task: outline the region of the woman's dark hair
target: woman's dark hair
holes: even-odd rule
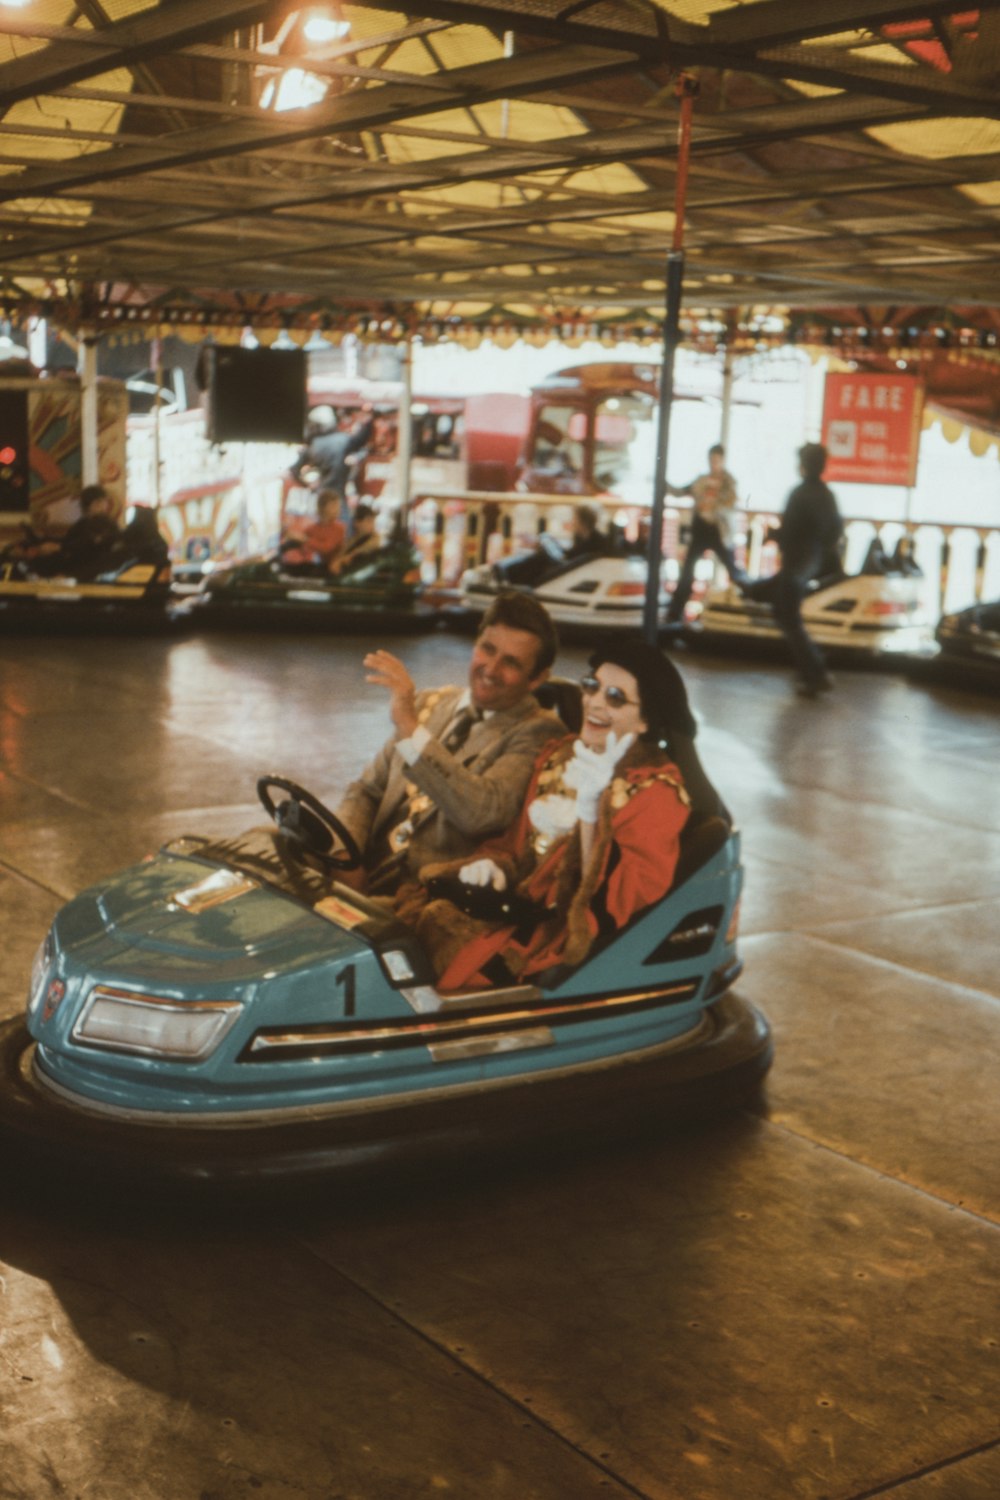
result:
[[[527,632],[536,636],[539,643],[535,666],[535,674],[544,671],[552,666],[558,650],[558,638],[555,626],[544,606],[532,595],[508,588],[494,598],[482,618],[477,634],[477,639],[489,626],[498,625]]]
[[[672,734],[682,734],[691,738],[695,737],[697,725],[689,706],[686,690],[679,672],[658,648],[639,639],[606,640],[590,657],[589,666],[595,672],[603,664],[615,665],[630,673],[635,679],[638,687],[642,715],[649,728],[640,738],[648,742],[669,741]]]

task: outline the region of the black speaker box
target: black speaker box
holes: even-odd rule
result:
[[[303,350],[229,348],[210,346],[206,351],[207,433],[210,442],[302,442],[307,406],[307,358]]]

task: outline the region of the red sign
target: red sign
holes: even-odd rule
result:
[[[850,373],[827,373],[825,381],[823,420],[823,442],[829,454],[824,479],[873,484],[912,486],[915,482],[923,401],[923,383],[917,376],[859,371]]]

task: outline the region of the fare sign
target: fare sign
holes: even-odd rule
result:
[[[915,483],[923,400],[923,382],[916,376],[873,372],[827,373],[825,381],[823,420],[823,441],[830,455],[824,475],[825,479],[864,483],[909,486]]]

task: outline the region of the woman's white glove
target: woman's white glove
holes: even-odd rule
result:
[[[547,842],[551,842],[572,831],[577,821],[578,814],[575,798],[557,794],[545,794],[531,801],[528,807],[528,817],[533,829]]]
[[[464,883],[471,886],[484,887],[490,885],[497,891],[504,891],[507,886],[507,878],[505,873],[492,859],[484,858],[473,861],[459,870],[459,879]]]
[[[623,757],[634,741],[635,734],[626,734],[619,741],[614,732],[608,732],[604,751],[597,751],[588,747],[579,739],[575,742],[574,755],[563,774],[563,784],[576,790],[577,816],[582,823],[595,823],[600,795],[611,782],[617,762]]]

